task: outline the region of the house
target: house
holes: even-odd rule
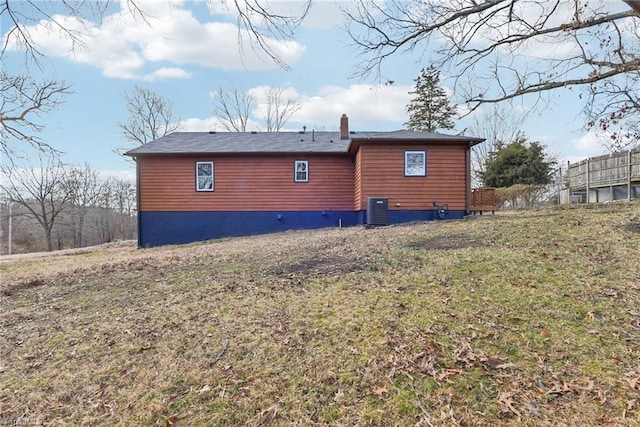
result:
[[[312,131],[268,133],[252,132],[237,133],[221,132],[176,132],[127,152],[136,161],[138,201],[138,244],[142,247],[184,243],[228,236],[250,235],[288,230],[364,224],[389,224],[445,218],[463,218],[470,210],[470,148],[484,140],[478,138],[401,130],[390,132],[350,132],[347,115],[342,115],[339,132]]]

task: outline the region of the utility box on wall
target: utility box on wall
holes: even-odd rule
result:
[[[380,197],[369,197],[368,199],[366,217],[366,225],[388,225],[388,199]]]

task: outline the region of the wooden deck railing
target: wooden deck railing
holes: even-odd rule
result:
[[[567,175],[567,182],[568,186],[571,190],[580,189],[586,189],[622,185],[640,181],[640,147],[632,150],[594,157],[583,160],[577,163],[569,164]]]
[[[497,209],[497,197],[495,188],[487,187],[477,188],[471,190],[470,212],[475,213],[491,212],[493,214]]]

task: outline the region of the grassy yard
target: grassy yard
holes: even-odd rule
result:
[[[0,425],[157,425],[164,426],[289,425],[464,426],[468,425],[553,426],[640,426],[640,208],[639,204],[529,211],[450,222],[434,222],[369,229],[359,227],[292,232],[138,251],[132,244],[39,256],[0,259]]]

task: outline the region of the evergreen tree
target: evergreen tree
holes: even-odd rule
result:
[[[422,70],[420,76],[413,80],[416,81],[415,90],[408,93],[415,96],[407,106],[407,112],[410,116],[409,121],[405,124],[409,130],[429,132],[434,132],[438,129],[453,129],[454,125],[451,118],[455,116],[456,112],[455,106],[450,106],[448,98],[443,88],[439,86],[440,79],[439,72],[432,65],[427,68]]]
[[[546,185],[550,183],[552,170],[555,161],[549,158],[544,151],[544,146],[537,142],[527,143],[527,138],[521,133],[514,141],[507,145],[499,145],[497,150],[490,153],[486,162],[483,177],[484,184],[491,187],[509,187],[516,184],[535,185]]]

